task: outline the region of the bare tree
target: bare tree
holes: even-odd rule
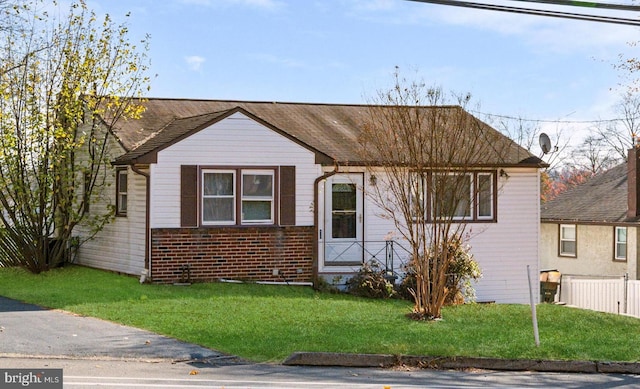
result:
[[[604,171],[619,163],[619,156],[611,151],[607,146],[605,141],[601,136],[593,135],[589,135],[584,140],[582,144],[574,151],[572,159],[577,170],[585,170],[594,174]]]
[[[542,156],[549,166],[546,170],[553,170],[560,167],[568,162],[571,146],[571,136],[565,136],[567,128],[559,122],[553,130],[548,135],[552,143],[551,151],[543,156],[543,152],[539,145],[539,137],[541,133],[546,132],[541,126],[541,121],[499,116],[487,115],[487,122],[531,153]]]
[[[467,239],[466,223],[476,209],[485,207],[494,177],[475,174],[480,166],[497,166],[502,162],[508,150],[522,153],[522,160],[530,155],[487,125],[464,110],[471,100],[470,95],[454,96],[456,105],[448,105],[448,99],[440,88],[427,87],[424,83],[407,81],[396,72],[393,87],[386,91],[381,91],[372,99],[367,120],[361,135],[361,159],[367,163],[367,170],[378,178],[369,196],[383,211],[384,216],[392,220],[403,238],[410,244],[412,252],[412,270],[416,276],[417,286],[412,292],[414,299],[414,317],[420,319],[441,318],[441,309],[447,295],[446,281],[452,259],[450,248]]]
[[[619,117],[617,120],[602,122],[595,126],[593,131],[603,149],[603,153],[607,154],[610,159],[614,159],[618,161],[626,161],[628,150],[634,146],[640,133],[640,94],[629,90],[623,94],[615,107],[615,111]]]

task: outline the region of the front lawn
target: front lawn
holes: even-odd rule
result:
[[[180,286],[139,284],[138,279],[82,267],[70,266],[34,276],[18,269],[0,268],[0,295],[48,307],[101,318],[145,329],[255,361],[281,361],[295,351],[311,351],[416,355],[612,361],[640,361],[640,319],[543,304],[538,306],[541,347],[535,348],[532,329],[530,307],[525,305],[468,305],[444,308],[443,320],[435,322],[414,322],[405,317],[412,307],[409,302],[396,300],[374,300],[317,292],[307,287],[217,283]]]

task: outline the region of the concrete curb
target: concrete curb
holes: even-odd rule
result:
[[[397,356],[393,355],[364,354],[323,353],[296,352],[284,361],[283,365],[300,366],[331,366],[354,367],[383,367],[406,366],[436,369],[454,369],[458,370],[474,368],[489,370],[524,371],[582,373],[605,373],[628,374],[640,374],[640,363],[622,362],[574,361],[530,360],[512,360],[492,358],[454,357]]]

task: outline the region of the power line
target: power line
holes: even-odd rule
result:
[[[488,113],[475,110],[468,110],[474,114],[483,115],[489,117],[499,118],[527,122],[545,123],[564,124],[588,124],[607,123],[611,123],[626,120],[625,118],[602,119],[596,120],[566,120],[558,119],[554,120],[548,119],[534,119],[511,116],[507,115],[495,114]],[[640,119],[640,117],[636,117],[635,119]]]
[[[640,12],[640,6],[634,5],[619,4],[605,3],[589,2],[585,1],[561,0],[510,0],[512,1],[516,1],[534,3],[538,3],[554,5],[569,6],[583,7],[588,8],[609,9],[616,10],[633,11]]]
[[[436,4],[478,9],[532,15],[553,17],[580,20],[628,25],[635,26],[640,26],[640,20],[634,19],[584,14],[569,12],[564,12],[497,5],[455,0],[407,0],[416,2]],[[640,6],[619,4],[591,2],[585,1],[563,0],[511,0],[516,1],[532,3],[539,3],[553,5],[570,6],[640,12]],[[478,111],[470,111],[475,113],[491,117],[530,122],[564,124],[586,124],[609,123],[626,120],[622,118],[578,121],[562,120],[529,119],[505,115],[491,114]]]
[[[505,12],[530,15],[552,17],[577,20],[600,22],[636,26],[640,26],[640,20],[636,19],[583,14],[568,12],[564,12],[517,7],[478,3],[465,1],[449,0],[408,0],[410,1],[435,4],[461,7],[486,10]]]

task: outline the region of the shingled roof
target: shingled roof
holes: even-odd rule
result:
[[[317,104],[301,103],[259,102],[224,100],[203,100],[150,98],[142,100],[145,110],[140,119],[119,121],[112,131],[127,153],[118,157],[114,163],[119,164],[146,163],[153,162],[156,152],[236,112],[242,112],[272,129],[315,152],[317,162],[329,165],[334,162],[358,164],[357,158],[359,145],[358,138],[363,124],[368,118],[368,105]],[[494,149],[507,150],[501,156],[483,155],[485,165],[516,166],[544,166],[544,162],[486,124],[480,122],[500,145]],[[459,106],[423,107],[423,108],[455,111],[471,116]]]
[[[628,195],[627,179],[628,169],[627,164],[623,163],[595,176],[563,193],[554,199],[541,204],[541,221],[596,223],[616,223],[634,221],[627,219]]]

